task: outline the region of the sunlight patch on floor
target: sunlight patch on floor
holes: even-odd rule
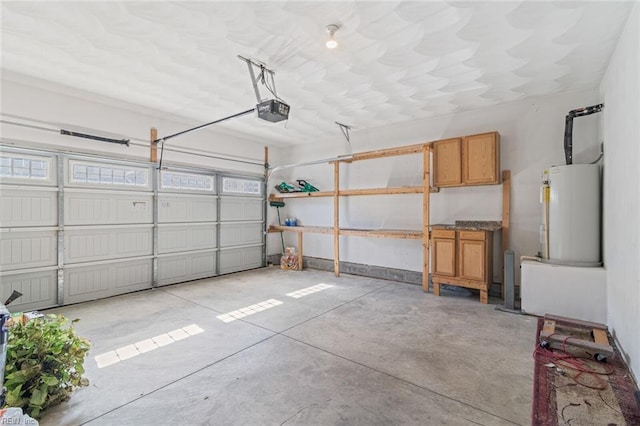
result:
[[[288,296],[294,298],[300,298],[310,294],[318,292],[333,287],[332,285],[322,283],[317,285],[309,287],[286,294]]]
[[[252,305],[242,308],[217,316],[216,318],[226,323],[228,323],[236,320],[274,307],[284,303],[275,299],[270,299],[265,301]]]
[[[98,368],[103,368],[159,348],[168,345],[195,335],[205,331],[196,324],[191,325],[178,329],[144,340],[104,353],[98,355],[94,357]]]

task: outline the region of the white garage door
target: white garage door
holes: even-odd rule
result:
[[[4,150],[0,155],[0,302],[4,302],[15,289],[23,295],[12,304],[12,311],[27,310],[58,305],[58,241],[58,200],[57,171],[58,159],[56,155],[35,154],[27,151],[15,150]]]
[[[152,287],[153,242],[153,199],[151,166],[139,163],[98,161],[94,159],[66,158],[65,162],[64,213],[64,283],[63,300],[65,304],[101,298]]]
[[[158,172],[153,164],[3,147],[0,157],[0,302],[5,301],[15,289],[24,295],[11,304],[12,311],[39,309],[107,297],[128,292],[265,266],[264,235],[264,181],[255,177],[221,175],[209,170],[174,169]]]
[[[216,176],[203,172],[164,170],[160,173],[158,200],[158,236],[157,285],[165,285],[213,276],[217,274],[218,230],[218,198],[216,194]]]
[[[235,272],[265,266],[264,247],[264,216],[265,200],[263,194],[263,181],[231,176],[220,176],[220,254],[219,261],[221,274]]]

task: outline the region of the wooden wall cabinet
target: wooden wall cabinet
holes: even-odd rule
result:
[[[494,132],[480,134],[433,142],[434,187],[444,187],[496,184],[500,183],[500,163],[499,134]]]
[[[458,186],[462,185],[462,174],[461,163],[462,155],[461,151],[462,147],[462,138],[455,138],[453,139],[441,140],[433,143],[434,161],[433,165],[434,171],[434,186]]]
[[[439,295],[441,283],[476,289],[480,290],[480,299],[482,303],[488,303],[488,292],[492,281],[493,273],[492,269],[493,235],[492,231],[446,230],[433,229],[432,234],[432,278],[434,294]]]

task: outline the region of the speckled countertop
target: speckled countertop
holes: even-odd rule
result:
[[[502,228],[502,221],[486,221],[464,220],[458,220],[453,224],[433,224],[429,226],[433,229],[439,229],[462,230],[473,230],[496,231]]]

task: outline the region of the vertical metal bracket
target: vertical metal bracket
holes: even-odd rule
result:
[[[261,195],[263,207],[263,237],[262,241],[263,245],[263,262],[262,266],[265,267],[268,265],[267,258],[267,234],[268,236],[267,230],[268,226],[267,225],[267,214],[268,210],[267,205],[268,201],[267,200],[267,183],[266,178],[262,183],[263,192]]]
[[[58,253],[57,286],[57,302],[59,306],[64,306],[64,237],[64,185],[65,167],[66,157],[61,155],[56,155],[57,175],[58,197],[58,204],[57,208],[58,218],[57,249]]]
[[[216,190],[216,198],[217,196],[216,205],[216,245],[217,249],[216,254],[216,263],[215,274],[216,276],[220,275],[221,248],[220,244],[221,240],[221,220],[220,216],[221,212],[221,208],[222,180],[222,176],[219,174],[215,174],[217,192]]]
[[[152,248],[153,252],[152,265],[152,287],[154,288],[158,287],[158,223],[159,201],[159,197],[158,192],[161,170],[153,166],[152,181],[153,198],[152,209],[153,224],[152,231]]]

